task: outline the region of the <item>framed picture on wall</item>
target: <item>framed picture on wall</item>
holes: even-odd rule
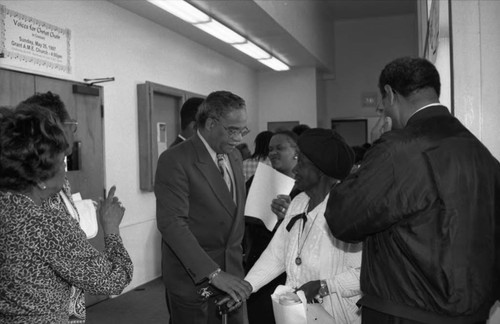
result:
[[[350,146],[360,146],[368,142],[368,124],[367,119],[363,118],[359,118],[355,119],[332,119],[331,124],[332,129],[334,130],[342,136]]]
[[[276,132],[277,131],[286,130],[290,130],[291,131],[293,127],[299,125],[299,121],[281,121],[279,122],[268,122],[268,131]]]

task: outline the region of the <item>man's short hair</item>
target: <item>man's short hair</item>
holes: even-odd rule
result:
[[[60,122],[70,121],[69,113],[67,111],[65,105],[62,101],[58,95],[49,91],[45,93],[37,93],[28,98],[20,103],[18,106],[19,107],[26,105],[37,105],[45,108],[56,114]]]
[[[383,98],[387,95],[384,88],[385,85],[389,85],[393,89],[404,97],[411,95],[413,91],[429,87],[435,90],[437,96],[439,96],[441,86],[439,74],[434,65],[426,59],[420,58],[403,57],[394,60],[385,66],[380,75],[378,86]]]
[[[217,91],[210,93],[200,106],[198,112],[196,116],[197,126],[202,128],[209,117],[216,119],[221,118],[225,116],[233,110],[245,109],[246,107],[245,101],[240,97],[228,91]]]
[[[295,126],[291,130],[299,136],[305,131],[311,128],[308,125],[304,124],[300,124]]]
[[[185,130],[191,122],[196,121],[196,116],[198,109],[200,105],[203,101],[204,100],[203,98],[195,97],[191,97],[184,102],[180,110],[181,130]]]

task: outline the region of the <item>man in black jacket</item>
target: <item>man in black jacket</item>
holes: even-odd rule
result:
[[[195,97],[191,97],[185,101],[180,110],[181,130],[175,140],[170,144],[169,148],[174,146],[184,141],[189,138],[196,133],[196,116],[199,106],[203,102],[204,98]]]
[[[334,236],[348,242],[364,242],[361,276],[361,286],[364,296],[361,300],[363,323],[484,323],[494,302],[499,296],[500,260],[500,165],[483,144],[439,103],[440,83],[438,72],[429,61],[419,58],[401,58],[389,63],[379,77],[379,87],[382,97],[381,107],[385,114],[386,124],[393,130],[383,134],[365,156],[360,168],[332,191],[325,216]]]

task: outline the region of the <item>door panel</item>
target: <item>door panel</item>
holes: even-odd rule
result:
[[[30,96],[35,93],[34,82],[34,76],[29,74],[0,69],[0,106],[14,106],[16,105]]]
[[[156,145],[153,145],[153,176],[156,172],[157,160],[161,154],[175,139],[180,130],[179,119],[180,121],[179,113],[182,97],[179,97],[158,92],[153,92],[153,97],[152,102],[153,106],[152,113],[152,137]],[[166,144],[163,148],[157,143],[158,135],[158,123],[162,123],[165,124],[166,130]]]
[[[73,93],[73,85],[81,83],[18,72],[0,69],[0,95],[1,105],[15,105],[37,92],[45,92],[49,91],[59,95],[69,113],[70,117],[78,121],[78,129],[73,139],[80,144],[80,161],[78,170],[67,171],[67,177],[71,185],[72,193],[80,192],[83,199],[92,199],[97,202],[103,194],[104,182],[103,124],[103,120],[101,112],[102,98],[102,88],[97,87],[96,95]],[[88,241],[101,252],[104,248],[103,235],[100,225],[97,236]],[[107,296],[98,296],[86,295],[86,302],[87,306],[107,298]]]
[[[73,193],[80,192],[83,198],[97,200],[103,195],[104,181],[103,135],[102,119],[101,114],[101,96],[87,95],[77,93],[73,93],[73,83],[65,81],[37,76],[35,79],[37,92],[44,92],[51,91],[58,94],[65,104],[70,116],[78,121],[78,128],[74,138],[75,142],[80,142],[80,161],[79,170],[71,171],[66,172],[71,185]]]

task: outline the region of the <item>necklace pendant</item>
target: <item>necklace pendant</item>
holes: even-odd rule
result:
[[[299,266],[300,264],[301,266],[302,261],[300,257],[301,256],[297,256],[295,260],[295,264]]]

